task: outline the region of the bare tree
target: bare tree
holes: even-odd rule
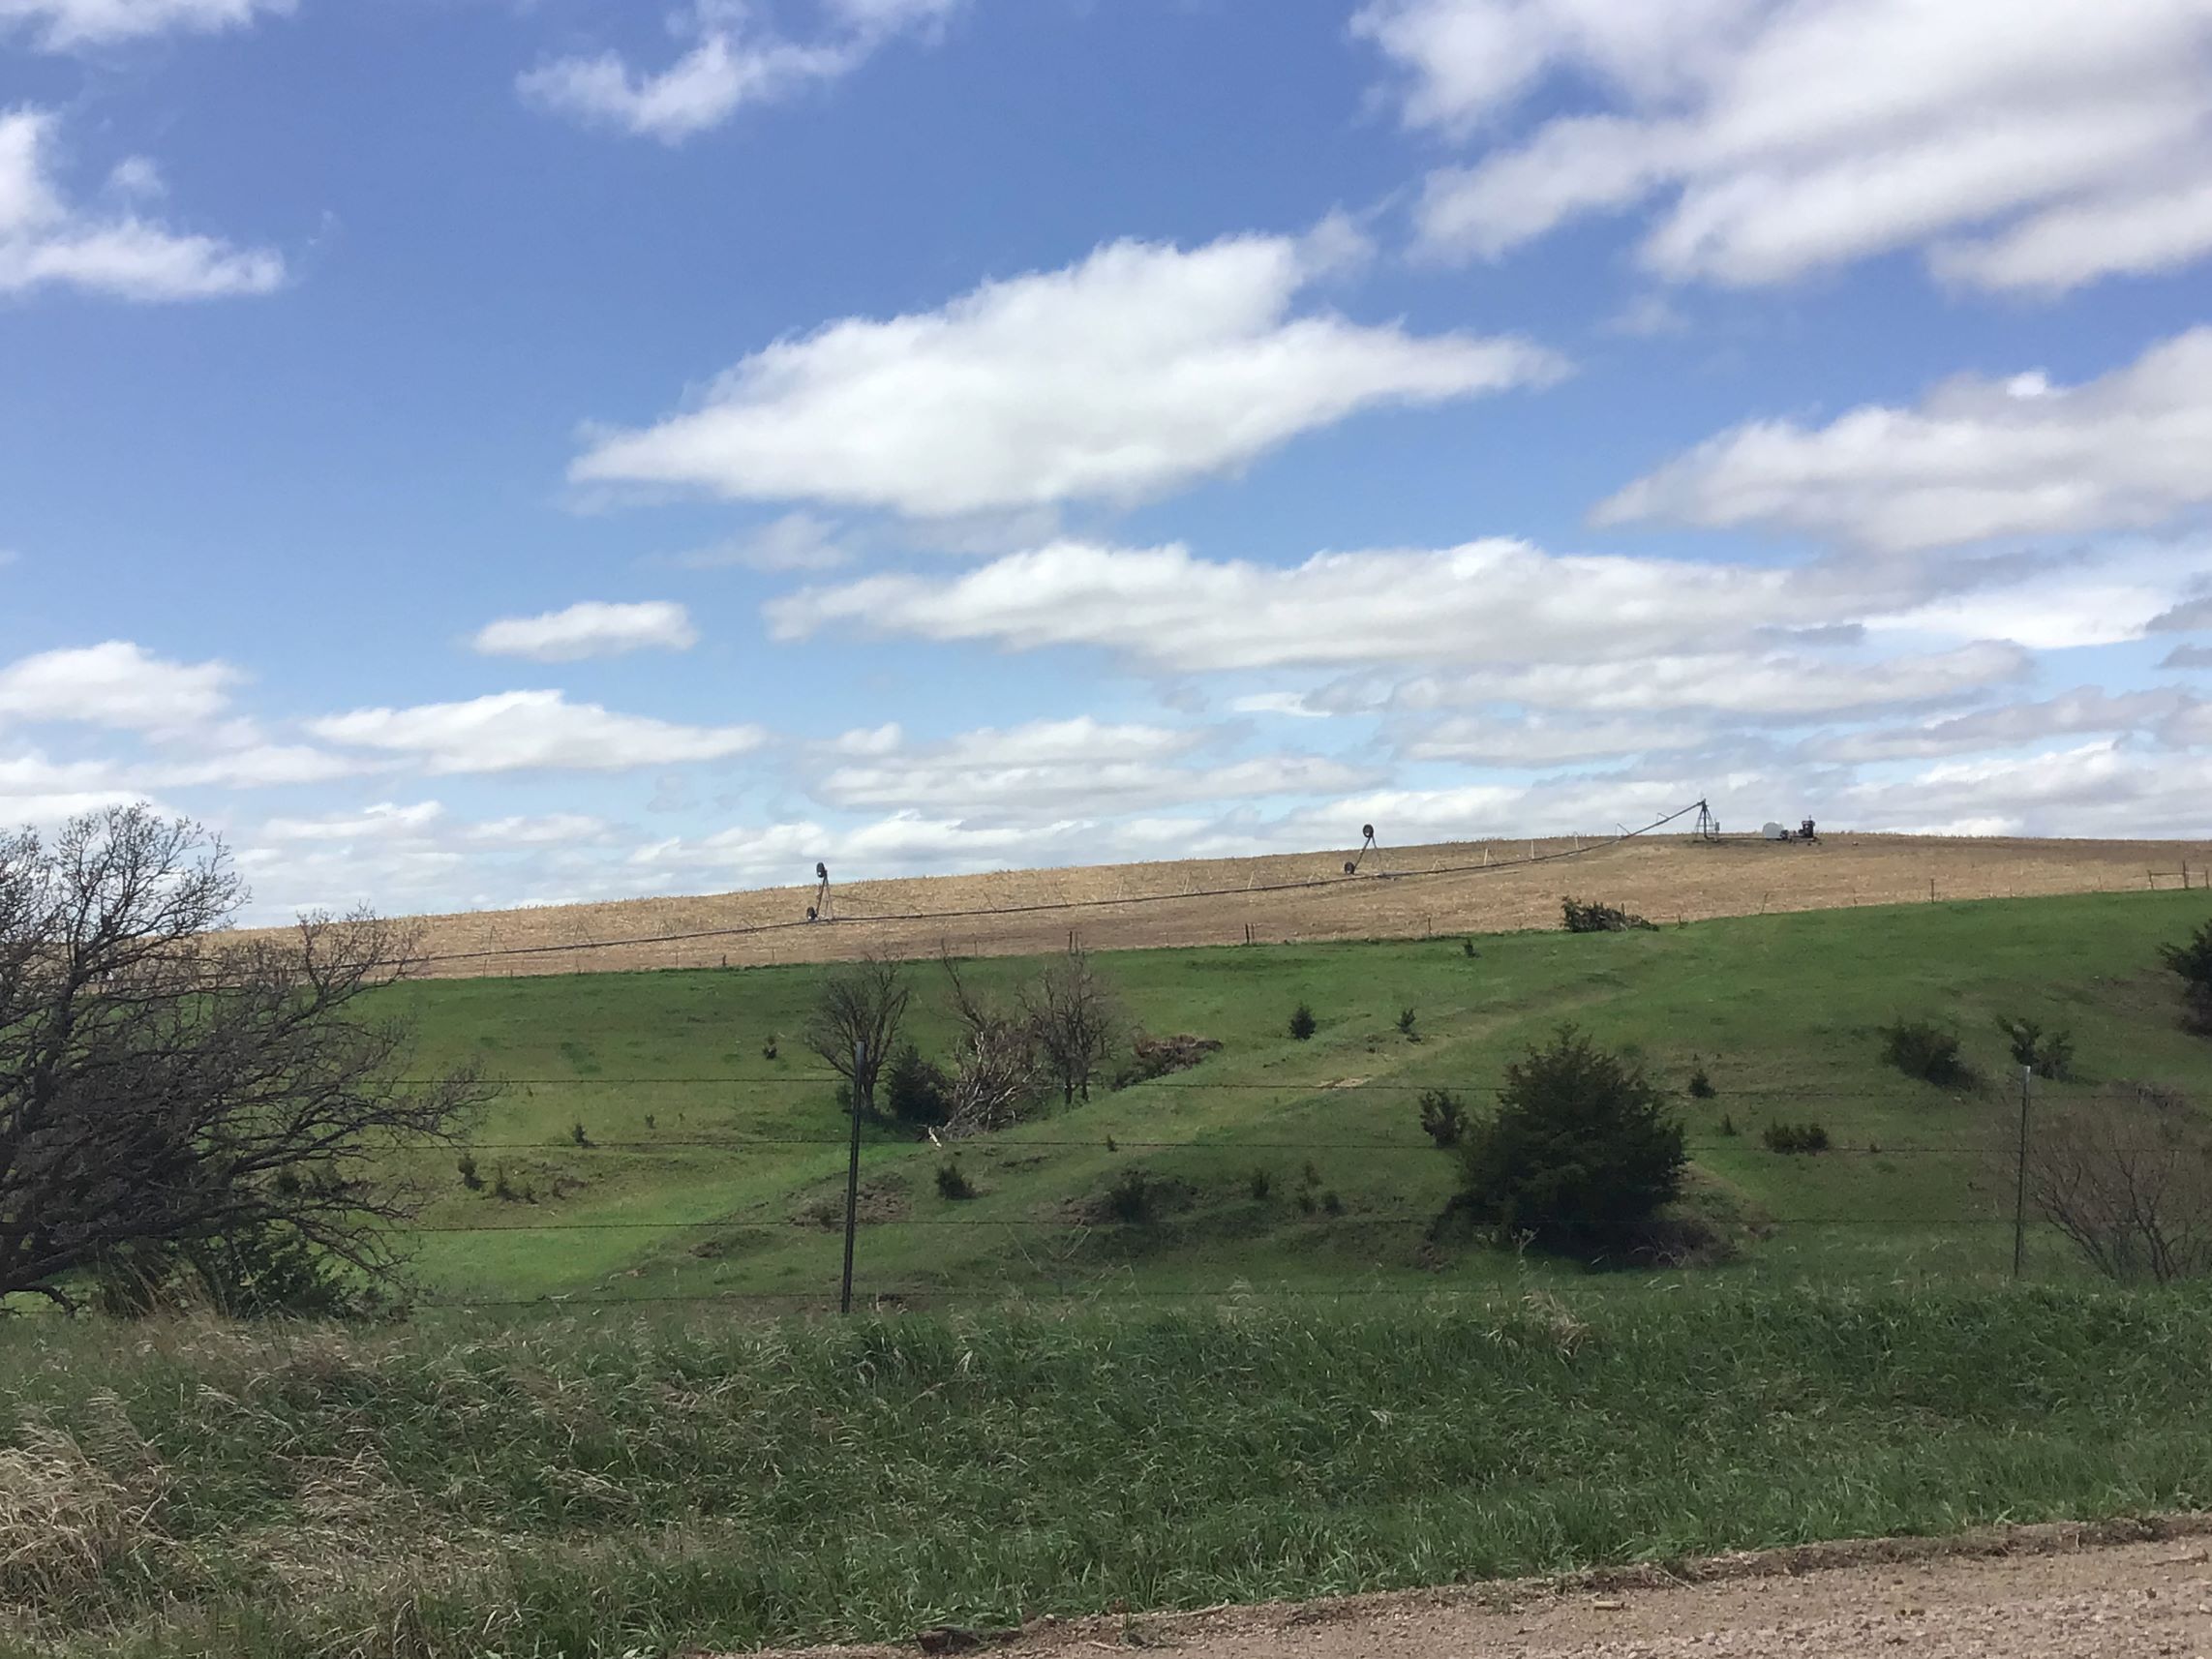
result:
[[[1121,1043],[1128,1023],[1117,993],[1079,950],[1050,963],[1023,997],[1023,1008],[1044,1070],[1062,1087],[1064,1104],[1072,1104],[1078,1092],[1087,1102],[1093,1076]]]
[[[900,962],[872,955],[836,968],[827,977],[803,1034],[806,1044],[843,1077],[861,1101],[873,1101],[877,1076],[888,1060],[912,994]]]
[[[2098,1270],[2117,1282],[2164,1283],[2212,1270],[2212,1134],[2176,1094],[2145,1086],[2126,1086],[2045,1117],[2032,1132],[2026,1158],[2027,1192],[2037,1212],[2070,1240]]]
[[[48,845],[28,830],[0,839],[0,1296],[30,1293],[73,1309],[88,1281],[122,1272],[146,1282],[211,1259],[280,1256],[311,1277],[344,1269],[379,1282],[400,1264],[391,1229],[415,1216],[420,1195],[393,1173],[392,1149],[454,1135],[490,1092],[470,1071],[407,1083],[413,1031],[386,1002],[376,1018],[361,999],[409,971],[409,941],[373,917],[308,918],[283,942],[214,939],[245,896],[221,843],[200,828],[136,805],[78,817]]]
[[[1040,1074],[1036,1044],[1029,1021],[1016,1010],[1008,1011],[979,994],[962,979],[949,950],[940,959],[951,983],[954,1010],[963,1030],[955,1057],[947,1128],[952,1134],[979,1133],[1006,1127],[1024,1117],[1039,1094]]]

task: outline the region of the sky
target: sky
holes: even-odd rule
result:
[[[1731,830],[1769,821],[1957,834],[2205,836],[2212,774],[2212,0],[0,0],[0,820],[47,830],[78,812],[142,799],[220,831],[253,890],[250,920],[365,905],[392,914],[652,895],[874,876],[1321,848],[1616,830],[1706,799]]]

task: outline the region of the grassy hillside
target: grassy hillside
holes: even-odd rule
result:
[[[2203,1295],[2029,1290],[1815,1292],[1431,1302],[785,1323],[603,1312],[453,1340],[422,1326],[371,1335],[21,1324],[0,1347],[0,1392],[20,1405],[0,1427],[0,1654],[77,1659],[643,1659],[811,1638],[903,1638],[933,1625],[1400,1586],[1819,1539],[2180,1509],[2212,1501],[2212,1441],[2202,1433]]]
[[[2205,895],[2171,891],[1909,906],[1711,921],[1619,937],[1534,933],[1433,941],[1114,953],[1100,958],[1145,1027],[1219,1039],[1224,1049],[1193,1072],[1110,1094],[961,1152],[982,1197],[954,1205],[935,1191],[936,1150],[870,1133],[859,1277],[863,1296],[962,1297],[1015,1291],[1407,1290],[1493,1283],[1527,1269],[1488,1252],[1428,1247],[1424,1229],[1453,1187],[1453,1164],[1420,1134],[1413,1102],[1420,1087],[1446,1085],[1484,1104],[1511,1056],[1565,1019],[1631,1051],[1676,1088],[1702,1056],[1719,1091],[1710,1102],[1682,1099],[1704,1203],[1758,1223],[1742,1261],[1714,1272],[1747,1280],[1974,1278],[2010,1268],[2009,1190],[1988,1154],[2014,1114],[2008,1085],[1961,1095],[1908,1081],[1883,1066],[1875,1027],[1901,1013],[1953,1019],[1988,1073],[2007,1066],[1993,1016],[2022,1013],[2074,1028],[2085,1087],[2121,1078],[2212,1087],[2212,1047],[2175,1028],[2173,985],[2155,954],[2207,913]],[[797,1039],[821,971],[809,966],[424,983],[400,992],[424,1021],[426,1064],[468,1056],[516,1083],[475,1137],[482,1178],[505,1177],[511,1199],[463,1191],[447,1158],[428,1166],[444,1189],[422,1240],[421,1274],[439,1298],[480,1302],[726,1295],[805,1307],[835,1290],[845,1131],[826,1071]],[[1134,1166],[1166,1195],[1155,1219],[1133,1226],[1106,1219],[1101,1195]],[[1768,1153],[1757,1132],[1773,1119],[1824,1123],[1837,1149],[1815,1159]],[[939,969],[922,962],[911,1031],[927,1050],[948,1037]],[[1010,988],[1036,963],[1002,957],[973,968],[986,989]],[[1302,999],[1321,1020],[1312,1041],[1292,1041],[1286,1022]],[[2045,1277],[2073,1271],[2052,1241],[2037,1240],[2034,1269]],[[1395,1027],[1410,1007],[1416,1041]]]

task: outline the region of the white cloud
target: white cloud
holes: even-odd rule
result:
[[[828,570],[849,562],[852,556],[839,540],[834,526],[811,513],[801,511],[788,514],[756,530],[711,547],[677,556],[669,562],[687,569],[743,568],[769,573]]]
[[[467,830],[469,840],[499,846],[561,846],[603,842],[612,836],[615,828],[602,818],[586,814],[561,813],[536,816],[513,816],[475,824]]]
[[[641,649],[684,650],[696,644],[698,636],[682,604],[656,601],[634,603],[583,602],[560,611],[531,617],[503,618],[488,624],[472,638],[473,649],[484,654],[517,656],[542,662],[562,662],[618,655]]]
[[[1827,735],[1815,739],[1808,758],[1840,765],[1933,758],[2022,746],[2064,735],[2097,733],[2148,733],[2200,708],[2193,698],[2172,689],[2112,694],[2096,687],[2080,687],[2051,699],[2000,706],[1924,724]],[[2187,726],[2171,728],[2185,734]]]
[[[738,499],[810,499],[936,518],[1080,500],[1134,501],[1240,468],[1295,437],[1378,406],[1434,404],[1556,378],[1562,366],[1528,342],[1457,333],[1424,337],[1295,307],[1300,296],[1344,258],[1342,226],[1305,238],[1238,236],[1192,250],[1132,242],[1113,243],[1070,268],[989,283],[936,312],[879,320],[852,317],[758,351],[715,380],[699,406],[644,431],[604,435],[570,468],[576,483],[693,486]]]
[[[1399,753],[1412,761],[1453,761],[1477,765],[1547,769],[1587,761],[1698,747],[1712,740],[1712,729],[1680,720],[1621,718],[1594,720],[1567,719],[1521,710],[1475,716],[1455,716],[1425,725],[1408,734],[1398,744]]]
[[[1833,622],[1882,595],[1887,577],[1626,558],[1551,555],[1521,541],[1495,539],[1446,551],[1323,554],[1290,568],[1200,559],[1179,545],[1140,551],[1064,541],[952,576],[880,575],[839,587],[803,589],[765,608],[775,636],[791,641],[837,624],[945,641],[984,640],[1016,651],[1054,646],[1101,646],[1156,666],[1190,672],[1312,664],[1537,657],[1589,660],[1687,647],[1755,627]],[[1909,584],[1889,591],[1896,601],[1920,591]]]
[[[1721,434],[1619,493],[1596,511],[1600,524],[1648,520],[1807,532],[1887,552],[1918,551],[1995,537],[2156,527],[2212,498],[2212,329],[2201,326],[2151,347],[2135,363],[2075,387],[2054,387],[2040,377],[2000,381],[1967,375],[1936,386],[1916,409],[1869,405],[1814,430],[1787,421],[1755,422]]]
[[[35,29],[39,44],[48,50],[68,50],[175,32],[211,32],[249,24],[264,14],[279,15],[291,12],[293,0],[0,0],[0,34],[15,26]]]
[[[518,76],[517,89],[526,102],[553,113],[675,145],[722,124],[742,106],[784,101],[809,88],[844,78],[894,37],[935,24],[950,15],[957,0],[833,0],[828,9],[835,27],[820,41],[797,42],[750,27],[747,7],[698,0],[683,26],[695,37],[691,47],[670,67],[651,74],[636,70],[618,52],[566,57],[540,66]]]
[[[961,823],[1031,822],[1122,814],[1180,804],[1355,787],[1367,773],[1313,755],[1276,755],[1212,764],[1186,764],[1189,755],[1207,740],[1204,733],[1131,724],[1108,724],[1087,717],[969,732],[942,744],[838,767],[822,778],[813,791],[822,801],[843,808],[955,815]]]
[[[2212,790],[2212,757],[2136,751],[2121,738],[2053,753],[1980,758],[1938,764],[1904,777],[1858,781],[1837,789],[1823,815],[1873,829],[1939,830],[1960,833],[2031,835],[2057,834],[2131,838],[2203,835],[2203,801]]]
[[[1303,694],[1294,692],[1268,692],[1244,695],[1231,700],[1228,707],[1232,712],[1270,715],[1306,719],[1329,718],[1329,710],[1312,708]]]
[[[227,688],[240,678],[236,670],[217,660],[190,665],[159,658],[130,642],[111,641],[86,648],[58,649],[23,657],[0,670],[0,715],[27,721],[70,721],[141,732],[173,732],[212,718],[227,705]]]
[[[0,113],[0,297],[46,287],[67,287],[138,302],[190,300],[270,292],[286,280],[283,257],[273,251],[239,248],[214,237],[177,232],[129,213],[103,215],[73,204],[60,193],[49,169],[49,150],[57,118],[51,111],[21,107]]]
[[[1471,165],[1432,174],[1419,210],[1423,240],[1433,252],[1495,256],[1573,218],[1656,204],[1641,261],[1666,278],[1765,284],[1897,249],[1928,250],[1944,277],[1992,287],[2059,289],[2112,273],[2173,269],[2212,250],[2212,203],[2202,183],[2212,161],[2212,13],[2198,0],[1698,0],[1638,8],[1589,0],[1370,0],[1354,25],[1406,73],[1402,107],[1409,123],[1460,135],[1500,125],[1543,89],[1565,88],[1568,107]]]
[[[403,756],[433,775],[536,769],[611,770],[719,759],[749,752],[765,742],[765,734],[755,726],[699,727],[615,713],[593,704],[570,704],[559,691],[519,691],[482,697],[470,702],[366,709],[309,721],[309,729],[327,741]]]
[[[2015,646],[1985,642],[1947,652],[1863,661],[1789,652],[1662,655],[1596,664],[1536,662],[1418,678],[1396,688],[1389,701],[1398,708],[1419,710],[1486,703],[1613,714],[1698,709],[1762,720],[1798,720],[1890,705],[1934,702],[2018,680],[2031,673],[2034,658]]]
[[[274,818],[259,826],[258,838],[277,841],[327,841],[348,842],[366,839],[414,838],[444,820],[444,807],[435,800],[405,806],[389,803],[375,804],[353,813],[308,818]]]

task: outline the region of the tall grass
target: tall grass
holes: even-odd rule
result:
[[[0,1579],[21,1623],[0,1652],[195,1656],[656,1654],[800,1640],[898,1638],[934,1623],[1009,1624],[1028,1615],[1379,1588],[1833,1537],[2191,1506],[2212,1498],[2212,1445],[2200,1410],[2206,1294],[2062,1290],[1990,1294],[1709,1293],[1625,1301],[1393,1299],[1379,1307],[1307,1305],[777,1325],[593,1318],[490,1331],[428,1327],[369,1336],[17,1326],[0,1348],[0,1389],[19,1402],[0,1436],[55,1486],[20,1523],[0,1509],[0,1559],[44,1517],[87,1516],[86,1553],[48,1548],[49,1573]]]

